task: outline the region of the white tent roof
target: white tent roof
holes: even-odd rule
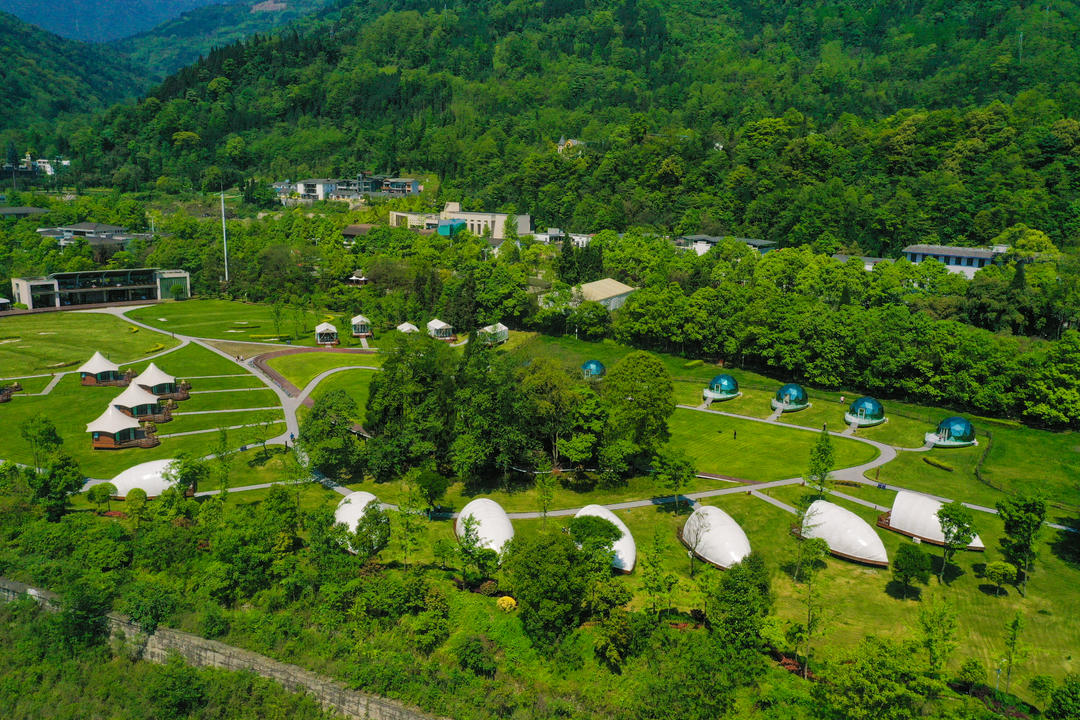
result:
[[[487,326],[481,329],[481,332],[493,334],[508,331],[508,327],[500,322],[495,324]]]
[[[146,462],[126,469],[113,478],[110,482],[117,488],[117,496],[125,498],[132,489],[139,488],[145,491],[148,497],[158,497],[173,484],[165,475],[174,459],[166,459]]]
[[[155,405],[160,402],[157,396],[146,390],[138,384],[132,383],[112,401],[112,405],[127,408],[131,408],[143,405]]]
[[[493,500],[486,498],[478,498],[467,504],[461,511],[455,523],[455,534],[460,538],[464,530],[463,522],[466,517],[474,517],[477,521],[477,532],[480,546],[500,552],[505,544],[514,537],[514,530],[509,518],[501,506]]]
[[[360,324],[370,324],[369,319],[362,315],[357,315],[352,318],[351,322],[353,325]]]
[[[110,404],[107,410],[100,416],[92,422],[87,424],[87,432],[102,432],[114,435],[119,432],[126,429],[136,429],[140,427],[139,421],[123,413],[114,406]]]
[[[408,322],[404,322],[397,326],[397,330],[404,333],[412,333],[419,332],[419,328],[416,326]]]
[[[682,533],[683,540],[691,550],[707,561],[723,568],[728,568],[744,559],[752,550],[744,532],[734,519],[718,507],[699,505],[686,521]]]
[[[315,328],[315,332],[320,334],[325,333],[337,333],[337,328],[330,323],[326,322],[320,324]]]
[[[888,557],[881,539],[870,525],[856,514],[835,504],[822,500],[817,500],[809,507],[804,516],[802,531],[803,536],[807,538],[820,538],[825,540],[831,552],[870,563],[888,563]]]
[[[357,491],[351,493],[343,498],[335,509],[334,516],[336,523],[341,523],[347,526],[350,532],[355,532],[359,521],[370,502],[378,502],[376,496],[369,492],[363,491]]]
[[[452,328],[450,325],[436,318],[427,323],[427,329],[430,331]]]
[[[144,371],[137,376],[131,383],[135,385],[141,385],[149,387],[154,387],[159,385],[175,383],[175,378],[163,371],[151,362]]]
[[[895,497],[890,516],[889,525],[898,530],[940,544],[944,544],[944,536],[937,514],[943,503],[928,496],[908,491],[899,491]],[[968,546],[972,550],[980,550],[985,549],[983,541],[976,535]]]
[[[613,567],[624,572],[632,572],[636,562],[636,544],[627,526],[612,512],[603,506],[592,504],[584,507],[576,513],[574,517],[591,516],[602,518],[609,521],[623,534],[613,545],[615,555],[612,563]]]
[[[111,362],[107,359],[99,352],[96,351],[91,358],[79,368],[77,372],[84,373],[97,374],[111,371],[115,372],[119,372],[119,366]]]

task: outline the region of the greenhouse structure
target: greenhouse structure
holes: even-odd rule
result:
[[[940,501],[920,493],[903,490],[897,493],[890,511],[881,515],[877,522],[877,526],[935,545],[944,545],[945,539],[937,513],[944,504]],[[979,535],[975,536],[965,549],[976,551],[985,551],[985,546]]]
[[[636,544],[630,531],[624,523],[610,510],[600,505],[590,504],[576,512],[575,517],[591,516],[601,518],[608,521],[621,532],[621,536],[613,545],[614,554],[611,565],[618,571],[624,573],[631,573],[636,563]]]
[[[315,330],[316,343],[320,345],[339,345],[339,340],[337,328],[332,324],[328,322],[318,324]]]
[[[690,552],[703,561],[722,569],[727,569],[743,560],[752,551],[748,539],[741,527],[726,513],[718,507],[699,505],[689,517],[683,526],[679,534],[680,539]]]
[[[805,389],[801,385],[794,383],[789,383],[782,386],[777,392],[771,403],[772,409],[784,412],[793,412],[805,409],[811,406]]]
[[[592,359],[585,362],[581,368],[584,379],[597,379],[603,377],[606,372],[606,368],[599,360]]]
[[[737,397],[741,395],[738,384],[733,376],[725,373],[713,377],[709,384],[703,391],[703,399],[707,402],[712,402],[729,400]]]
[[[859,398],[852,403],[845,415],[845,422],[849,425],[854,425],[858,427],[868,427],[878,425],[885,422],[885,415],[883,406],[877,399],[867,396]]]
[[[453,342],[457,339],[453,331],[453,327],[449,324],[436,318],[427,323],[427,330],[429,335],[435,339]]]
[[[975,435],[975,430],[972,424],[965,418],[958,416],[953,416],[941,421],[937,427],[936,431],[926,434],[925,441],[936,447],[966,447],[978,444]]]
[[[476,531],[480,547],[490,549],[496,552],[501,552],[506,543],[514,537],[513,527],[507,514],[499,504],[489,498],[478,498],[468,503],[461,511],[455,523],[455,535],[460,540],[465,530],[464,523],[467,518],[474,518],[476,522]]]
[[[148,498],[158,497],[174,483],[167,475],[173,459],[151,461],[130,467],[118,474],[110,481],[116,489],[116,493],[114,497],[124,499],[133,489],[142,489]]]
[[[888,566],[888,557],[883,542],[871,525],[854,513],[833,503],[823,500],[817,500],[811,504],[805,513],[799,533],[803,539],[820,538],[826,542],[832,554],[845,559],[876,566],[884,567]]]
[[[369,319],[362,315],[357,315],[352,318],[351,322],[352,332],[352,336],[357,338],[372,337],[372,332],[371,323]]]
[[[478,339],[487,345],[492,346],[506,342],[509,337],[509,328],[500,322],[482,328],[478,331]]]

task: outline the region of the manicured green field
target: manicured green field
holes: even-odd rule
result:
[[[181,412],[216,410],[234,410],[256,408],[274,407],[280,405],[276,393],[264,387],[260,389],[240,389],[233,392],[200,392],[193,389],[190,399],[179,403]]]
[[[268,386],[259,378],[252,374],[242,374],[223,377],[196,378],[188,380],[192,385],[192,389],[196,391],[230,389],[249,389],[264,388]]]
[[[43,377],[38,377],[20,378],[16,381],[22,386],[23,390],[21,394],[29,394],[42,392],[52,379],[51,375]]]
[[[817,432],[777,427],[763,423],[704,412],[677,409],[669,421],[672,443],[683,449],[693,457],[700,472],[714,473],[755,481],[779,480],[802,475],[806,469],[811,448],[818,438]],[[872,460],[878,453],[872,446],[844,438],[832,437],[837,468],[855,466]]]
[[[368,398],[371,381],[376,371],[368,370],[343,370],[324,379],[317,387],[312,395],[316,398],[325,393],[335,390],[343,390],[355,401],[360,411],[360,423],[363,424],[365,410]]]
[[[162,330],[199,337],[238,341],[269,342],[290,341],[294,344],[315,345],[314,327],[321,322],[330,322],[338,328],[341,342],[346,345],[354,344],[348,322],[352,316],[339,313],[317,312],[305,308],[300,314],[301,320],[298,325],[292,308],[285,307],[279,328],[275,328],[270,305],[210,299],[194,299],[178,302],[167,302],[134,310],[129,313],[132,318]]]
[[[135,327],[113,316],[87,312],[58,312],[0,318],[0,377],[11,377],[74,370],[91,357],[96,349],[114,362],[122,364],[135,361],[140,358],[175,346],[177,342],[168,336]]]
[[[385,356],[378,354],[305,352],[273,358],[268,361],[268,365],[281,374],[298,388],[302,390],[316,377],[323,372],[336,368],[356,366],[369,367],[380,367]]]
[[[280,422],[284,422],[284,415],[280,409],[264,411],[233,412],[193,415],[177,415],[171,422],[158,426],[158,434],[168,434],[226,427],[262,422],[264,417],[269,416]]]

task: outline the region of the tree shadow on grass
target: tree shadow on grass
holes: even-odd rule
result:
[[[1051,543],[1051,550],[1057,557],[1075,568],[1080,568],[1080,518],[1060,518],[1056,522],[1066,526],[1070,530],[1056,530],[1057,535]]]
[[[954,562],[950,562],[945,568],[943,575],[941,573],[943,559],[939,554],[932,556],[932,574],[935,578],[940,577],[945,585],[950,585],[956,580],[962,577],[966,574],[965,570],[960,566]]]
[[[276,457],[288,452],[285,448],[278,446],[268,446],[265,452],[259,445],[253,446],[256,451],[254,455],[246,461],[247,466],[251,468],[261,468]]]
[[[917,586],[906,586],[898,580],[892,580],[887,583],[885,590],[887,595],[895,599],[904,601],[908,600],[921,601],[922,597],[922,589]]]
[[[1004,587],[1000,589],[995,585],[988,583],[981,583],[978,587],[979,590],[985,594],[990,596],[1004,598],[1008,597],[1008,590]]]

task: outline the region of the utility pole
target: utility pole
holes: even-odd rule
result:
[[[225,202],[223,188],[221,189],[221,210],[222,228],[223,242],[224,258],[225,280],[226,285],[229,281],[229,266],[228,261],[227,238],[225,219]]]

